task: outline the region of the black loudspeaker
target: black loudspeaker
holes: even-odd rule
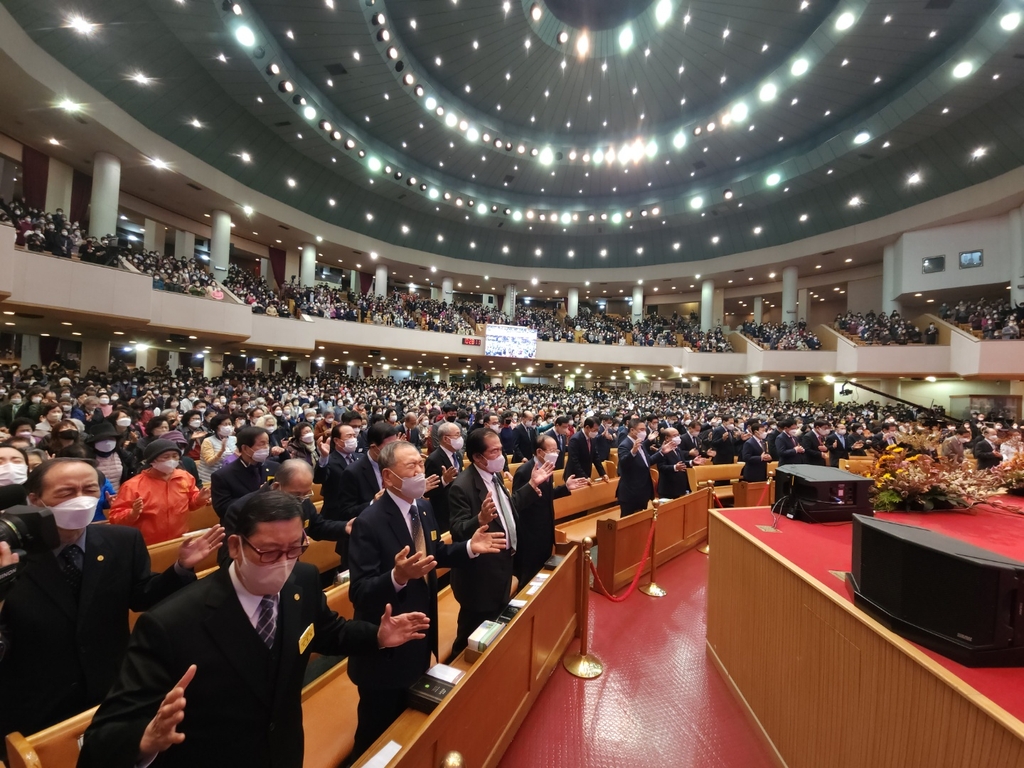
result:
[[[854,514],[873,515],[870,497],[871,480],[836,468],[797,464],[778,466],[775,477],[775,495],[782,514],[792,519],[797,519],[812,523],[849,522]]]
[[[854,516],[852,570],[846,577],[856,605],[902,636],[968,667],[1024,667],[1024,564],[985,549],[918,527],[858,516]]]

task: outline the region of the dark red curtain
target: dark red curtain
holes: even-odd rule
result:
[[[78,221],[83,224],[89,205],[91,195],[92,177],[75,169],[73,176],[70,207],[68,215],[70,222]]]
[[[370,291],[372,285],[374,280],[374,275],[359,272],[360,286],[360,291],[363,295]]]
[[[500,313],[502,311],[504,300],[505,299],[504,295],[497,295],[496,297],[497,303],[497,307]]]
[[[25,144],[22,155],[23,177],[23,195],[28,206],[40,209],[44,209],[47,187],[49,158],[44,154],[30,147]]]
[[[286,251],[283,249],[268,247],[269,260],[273,274],[278,286],[285,286],[286,256]]]
[[[39,345],[40,361],[43,366],[47,365],[58,357],[58,350],[60,343],[60,339],[52,336],[39,337]]]

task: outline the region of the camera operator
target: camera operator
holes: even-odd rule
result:
[[[59,535],[59,547],[22,555],[17,577],[6,596],[0,615],[0,736],[16,730],[27,735],[66,719],[101,702],[115,678],[129,639],[129,610],[144,611],[183,586],[195,582],[194,567],[221,544],[224,530],[218,526],[183,543],[176,564],[160,575],[151,573],[149,556],[140,533],[131,527],[91,524],[100,493],[101,476],[95,466],[84,460],[58,457],[43,464],[29,475],[26,485],[30,505],[50,509]],[[0,550],[0,568],[14,557],[7,546]]]

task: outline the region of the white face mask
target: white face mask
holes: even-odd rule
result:
[[[388,422],[391,423],[396,423],[397,421],[397,415],[395,414],[390,414],[388,417]]]
[[[95,450],[102,453],[107,453],[113,451],[116,446],[116,440],[103,440],[95,442],[94,447]]]
[[[278,562],[270,564],[262,564],[250,562],[243,552],[241,559],[236,561],[236,572],[246,590],[255,595],[271,595],[279,593],[290,576],[297,561],[285,558]]]
[[[230,436],[233,432],[233,428],[230,426],[222,426],[218,428],[218,436],[223,438]]]
[[[492,431],[496,433],[500,433],[501,428],[500,425],[496,424],[491,424],[493,425],[488,425],[488,426]]]
[[[463,449],[464,443],[464,439],[461,435],[451,439],[450,442],[452,452],[457,452]]]
[[[57,526],[65,530],[79,530],[84,528],[93,520],[99,499],[89,496],[78,496],[55,505],[50,508]]]
[[[9,463],[4,465],[0,465],[0,486],[5,486],[15,484],[22,484],[26,481],[28,473],[28,468],[26,464]]]
[[[344,440],[343,445],[343,452],[350,454],[355,452],[358,446],[358,442],[357,438],[349,438]]]
[[[131,423],[131,419],[128,417],[124,417],[117,419],[116,424],[121,427],[128,427]]]
[[[669,440],[669,444],[674,447],[679,445],[681,442],[681,438],[678,436],[674,436]]]
[[[642,431],[638,432],[636,440],[640,442],[643,442],[647,437],[647,432],[642,430]]]
[[[504,457],[499,456],[495,458],[487,461],[486,469],[490,474],[501,473],[504,469]]]
[[[151,467],[162,474],[170,474],[178,467],[179,461],[175,459],[170,459],[152,463]]]
[[[420,473],[410,477],[400,478],[401,482],[399,492],[407,498],[415,500],[423,497],[426,491],[426,477],[424,473]]]
[[[198,429],[202,423],[202,419],[193,419],[189,421],[189,427],[193,429]]]
[[[559,455],[558,451],[554,452],[545,453],[543,461],[546,463],[554,464],[557,462]]]
[[[799,436],[801,432],[802,431],[798,428],[794,428],[789,430],[789,432],[790,436],[795,437]]]
[[[267,460],[270,452],[268,448],[258,449],[259,450],[254,451],[252,458],[253,462],[257,463],[261,463]]]
[[[309,444],[313,443],[315,438],[313,434],[309,432],[302,434],[300,440],[304,443]]]

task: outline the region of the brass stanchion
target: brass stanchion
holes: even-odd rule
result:
[[[658,509],[660,505],[660,500],[655,499],[653,503],[654,510],[652,520],[653,531],[651,537],[651,548],[650,557],[651,563],[649,583],[639,587],[640,591],[649,596],[659,598],[667,595],[667,591],[656,583],[656,577],[657,529]]]
[[[583,550],[580,557],[581,563],[580,596],[581,608],[580,646],[578,652],[567,654],[563,659],[563,665],[570,674],[583,679],[593,679],[601,675],[603,671],[603,664],[597,657],[589,653],[589,599],[590,587],[589,583],[591,556],[590,552],[594,541],[589,537],[585,537],[582,544]]]
[[[697,551],[703,554],[708,555],[710,550],[709,545],[709,541],[705,540],[702,544],[697,547]],[[711,489],[712,499],[714,499],[714,481],[708,481],[708,487]]]
[[[457,751],[452,750],[444,755],[440,768],[465,768],[465,761],[462,755]]]

